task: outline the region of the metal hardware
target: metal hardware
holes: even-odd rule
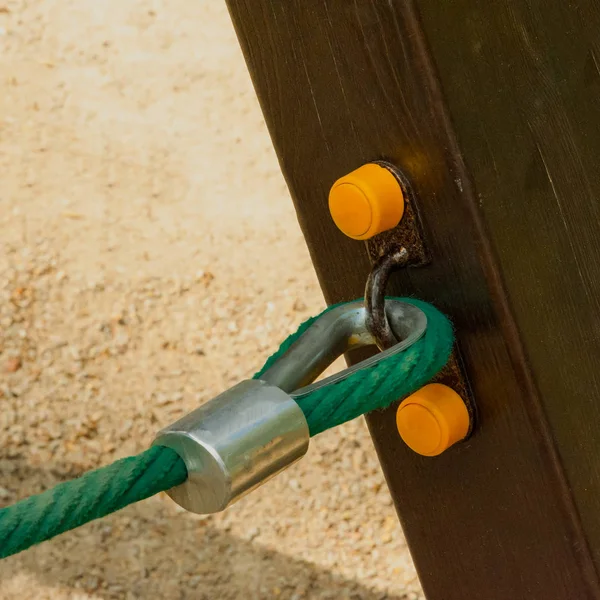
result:
[[[160,432],[152,444],[170,447],[178,453],[185,462],[188,472],[188,480],[167,492],[172,499],[188,511],[203,514],[218,512],[301,458],[307,451],[310,437],[307,422],[301,409],[293,399],[279,388],[259,380],[247,380],[238,384]]]
[[[385,294],[390,275],[393,271],[406,265],[408,260],[408,254],[405,248],[401,248],[382,257],[375,263],[367,280],[365,292],[365,302],[367,313],[366,326],[381,351],[392,347],[399,342],[393,330],[386,314]]]
[[[160,432],[152,444],[170,447],[182,457],[188,470],[188,478],[183,484],[168,491],[169,496],[187,510],[202,514],[220,511],[301,458],[307,452],[310,434],[304,414],[295,400],[317,389],[339,381],[360,369],[367,368],[389,356],[405,350],[421,338],[428,327],[426,315],[414,305],[387,299],[385,303],[385,311],[393,332],[401,342],[377,355],[316,383],[312,383],[334,360],[346,351],[375,344],[375,339],[367,327],[367,310],[361,301],[344,304],[329,311],[315,321],[258,380],[243,381]]]
[[[332,362],[347,351],[376,344],[376,340],[368,328],[368,312],[362,301],[347,303],[331,310],[316,320],[273,366],[261,375],[262,380],[277,386],[290,393],[292,397],[297,398],[344,379],[355,372],[373,365],[389,356],[406,350],[424,335],[427,325],[426,315],[414,305],[387,298],[385,302],[385,311],[393,332],[400,342],[385,351],[309,386]]]
[[[404,199],[404,214],[398,225],[393,229],[381,233],[373,237],[366,242],[368,254],[372,263],[377,262],[381,257],[389,254],[400,247],[405,247],[408,253],[407,266],[416,267],[421,267],[429,264],[431,257],[427,247],[418,207],[419,203],[417,194],[410,181],[409,177],[398,167],[386,161],[374,161],[392,173],[400,185]]]

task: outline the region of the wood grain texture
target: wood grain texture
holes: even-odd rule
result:
[[[493,19],[480,3],[461,0],[443,4],[426,0],[420,4],[461,145],[476,184],[480,206],[499,257],[508,294],[550,425],[595,561],[600,565],[600,201],[600,78],[597,59],[600,47],[600,1],[589,0],[569,4],[511,0],[495,3]],[[460,32],[447,28],[445,22],[460,15],[464,25]]]
[[[571,374],[564,361],[565,352],[587,364],[574,369],[594,381],[586,370],[596,356],[588,327],[596,321],[571,319],[562,312],[584,296],[591,305],[591,265],[568,277],[569,289],[551,275],[560,263],[545,263],[554,241],[545,236],[564,233],[565,210],[543,218],[523,203],[523,186],[513,185],[484,198],[485,226],[496,245],[497,259],[493,258],[476,205],[478,200],[459,153],[412,3],[365,0],[290,0],[282,4],[266,0],[229,0],[231,14],[327,300],[333,302],[361,297],[369,266],[365,245],[340,235],[327,213],[327,193],[332,182],[368,160],[388,160],[405,170],[416,189],[432,265],[399,273],[390,292],[431,300],[452,317],[481,417],[472,439],[436,459],[418,457],[406,448],[395,433],[394,408],[370,416],[369,425],[417,567],[429,600],[600,599],[593,554],[598,549],[592,528],[578,518],[582,502],[569,465],[591,446],[573,446],[573,434],[589,443],[598,420],[594,392],[572,414],[565,407],[565,399],[583,401],[583,388],[565,396]],[[452,88],[451,116],[479,189],[478,169],[483,169],[485,186],[501,186],[500,171],[514,177],[526,154],[517,152],[501,161],[495,153],[519,141],[478,97],[478,79],[487,78],[484,64],[461,66],[461,83],[473,78],[461,95],[459,82],[452,81],[458,60],[477,62],[472,50],[488,27],[461,38],[462,12],[476,2],[437,2],[423,1],[425,31],[442,38],[431,46],[444,83]],[[543,194],[536,190],[552,155],[545,143],[534,138],[529,150],[537,148],[543,164],[531,167],[529,188],[541,207]],[[565,335],[567,321],[586,342],[591,356],[582,358],[580,348]],[[485,115],[499,139],[481,136],[476,122]],[[560,396],[552,387],[559,386],[563,421],[559,426],[549,404]],[[520,137],[531,136],[549,122],[532,118],[533,125]],[[549,365],[530,345],[555,351]],[[574,241],[559,248],[574,262]],[[580,220],[592,218],[596,209],[587,207]],[[497,28],[515,28],[513,21],[497,22]],[[508,216],[520,204],[517,224]],[[591,243],[590,223],[582,240]],[[495,83],[486,82],[485,92],[490,96]],[[522,240],[518,250],[503,245]],[[553,203],[551,184],[545,210]],[[469,114],[471,104],[479,109],[478,115]],[[534,289],[541,278],[543,294]],[[487,62],[496,61],[491,47]],[[588,505],[600,503],[589,496]]]

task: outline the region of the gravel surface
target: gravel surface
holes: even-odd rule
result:
[[[6,505],[113,460],[146,449],[155,431],[258,369],[277,344],[304,319],[322,309],[323,300],[226,11],[216,0],[0,0],[0,239],[0,505]],[[183,512],[165,496],[155,497],[0,563],[0,599],[16,599],[255,598],[420,599],[420,587],[362,419],[314,439],[307,458],[220,516],[200,517]]]

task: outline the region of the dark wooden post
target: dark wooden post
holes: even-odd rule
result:
[[[430,300],[452,317],[481,416],[474,437],[438,458],[422,458],[410,452],[397,437],[392,410],[369,417],[371,431],[427,596],[431,600],[561,600],[600,599],[597,567],[600,560],[600,213],[600,70],[600,1],[550,2],[543,0],[501,0],[497,2],[420,0],[419,13],[409,0],[228,0],[234,23],[327,300],[331,302],[360,297],[370,265],[364,245],[344,238],[327,215],[327,193],[334,180],[367,161],[387,159],[408,173],[418,193],[432,264],[425,268],[408,270],[395,277],[393,292]]]

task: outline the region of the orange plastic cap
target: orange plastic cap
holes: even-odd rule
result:
[[[329,209],[336,226],[346,235],[354,239],[365,240],[370,238],[379,233],[396,227],[404,214],[404,198],[401,187],[393,174],[386,168],[374,163],[368,163],[353,171],[335,182],[332,187],[329,194]]]
[[[397,429],[404,442],[415,452],[424,456],[437,456],[454,444],[467,436],[470,424],[469,414],[466,406],[459,394],[449,387],[441,384],[429,384],[405,399],[398,408],[396,416]]]

